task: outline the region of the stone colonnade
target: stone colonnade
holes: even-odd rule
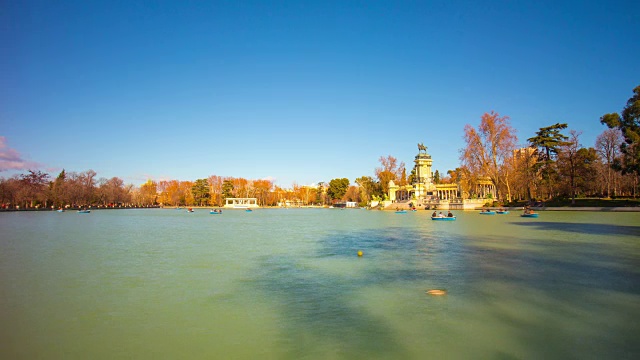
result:
[[[437,195],[439,199],[444,200],[452,200],[458,198],[458,193],[457,189],[437,189]]]
[[[486,198],[489,194],[494,200],[496,197],[496,191],[495,186],[491,183],[485,183],[483,182],[476,185],[476,191],[479,197],[482,198]]]

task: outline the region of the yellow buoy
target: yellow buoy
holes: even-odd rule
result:
[[[447,293],[447,291],[445,290],[437,289],[434,289],[426,291],[426,294],[431,295],[438,296],[442,295],[446,295]]]
[[[363,256],[363,252],[362,251],[358,251],[357,254],[360,258],[361,257]]]

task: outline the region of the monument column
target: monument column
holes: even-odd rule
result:
[[[418,144],[419,153],[416,156],[414,160],[416,172],[416,178],[414,183],[416,191],[416,197],[422,197],[426,196],[426,192],[431,188],[432,180],[432,173],[431,169],[432,165],[432,161],[431,157],[427,152],[427,147],[422,144]]]

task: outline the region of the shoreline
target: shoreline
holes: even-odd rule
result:
[[[582,211],[605,212],[640,212],[640,206],[632,207],[546,207],[542,207],[528,207],[531,209],[537,211]],[[474,211],[485,209],[494,210],[503,209],[516,211],[525,209],[522,207],[487,207],[485,208],[476,208]]]
[[[159,206],[126,206],[116,207],[100,206],[80,207],[75,206],[62,209],[65,211],[75,211],[85,209],[92,210],[118,210],[135,209],[139,209],[162,208]],[[12,208],[0,208],[0,212],[56,212],[59,208],[22,208],[18,209]]]
[[[634,207],[529,207],[533,210],[538,211],[580,211],[603,212],[640,212],[640,206]],[[138,209],[153,209],[176,210],[176,207],[148,206],[130,206],[128,207],[89,207],[88,210],[115,210]],[[504,209],[511,211],[520,211],[524,208],[520,206],[518,207],[484,207],[472,209],[453,209],[450,211],[461,211],[470,212],[479,211],[483,209],[495,210]],[[0,209],[0,213],[5,212],[50,212],[57,211],[57,209],[45,208],[29,208],[25,209]],[[251,210],[268,209],[330,209],[329,207],[317,206],[305,206],[301,207],[262,207],[254,208]],[[243,208],[229,208],[210,206],[184,206],[179,209],[193,208],[194,209],[220,209],[232,211],[237,210],[246,210]],[[63,209],[66,211],[76,211],[82,209],[77,207]],[[394,209],[369,209],[367,210],[390,211],[397,211]],[[364,208],[334,208],[337,209],[343,209],[358,210]],[[433,209],[426,210],[417,208],[416,211],[433,211]]]

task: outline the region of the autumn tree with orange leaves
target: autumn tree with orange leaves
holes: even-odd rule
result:
[[[395,157],[388,155],[387,157],[381,156],[379,159],[381,166],[375,169],[375,175],[378,179],[382,188],[383,194],[388,194],[389,186],[389,181],[394,180],[398,180],[402,178],[402,175],[405,170],[405,165],[403,161],[399,163]]]
[[[461,150],[461,161],[475,176],[485,176],[490,178],[496,187],[498,194],[498,198],[500,198],[500,189],[503,184],[506,189],[507,195],[506,201],[511,202],[511,186],[510,179],[512,174],[510,161],[508,161],[512,156],[517,140],[514,129],[510,126],[508,116],[501,117],[498,113],[492,111],[482,115],[480,124],[477,130],[467,123],[464,129],[464,139],[466,143],[466,147]]]
[[[263,179],[261,180],[253,180],[253,186],[255,190],[255,196],[257,199],[259,205],[262,206],[269,204],[269,195],[272,191],[274,186],[273,182],[270,180]]]

